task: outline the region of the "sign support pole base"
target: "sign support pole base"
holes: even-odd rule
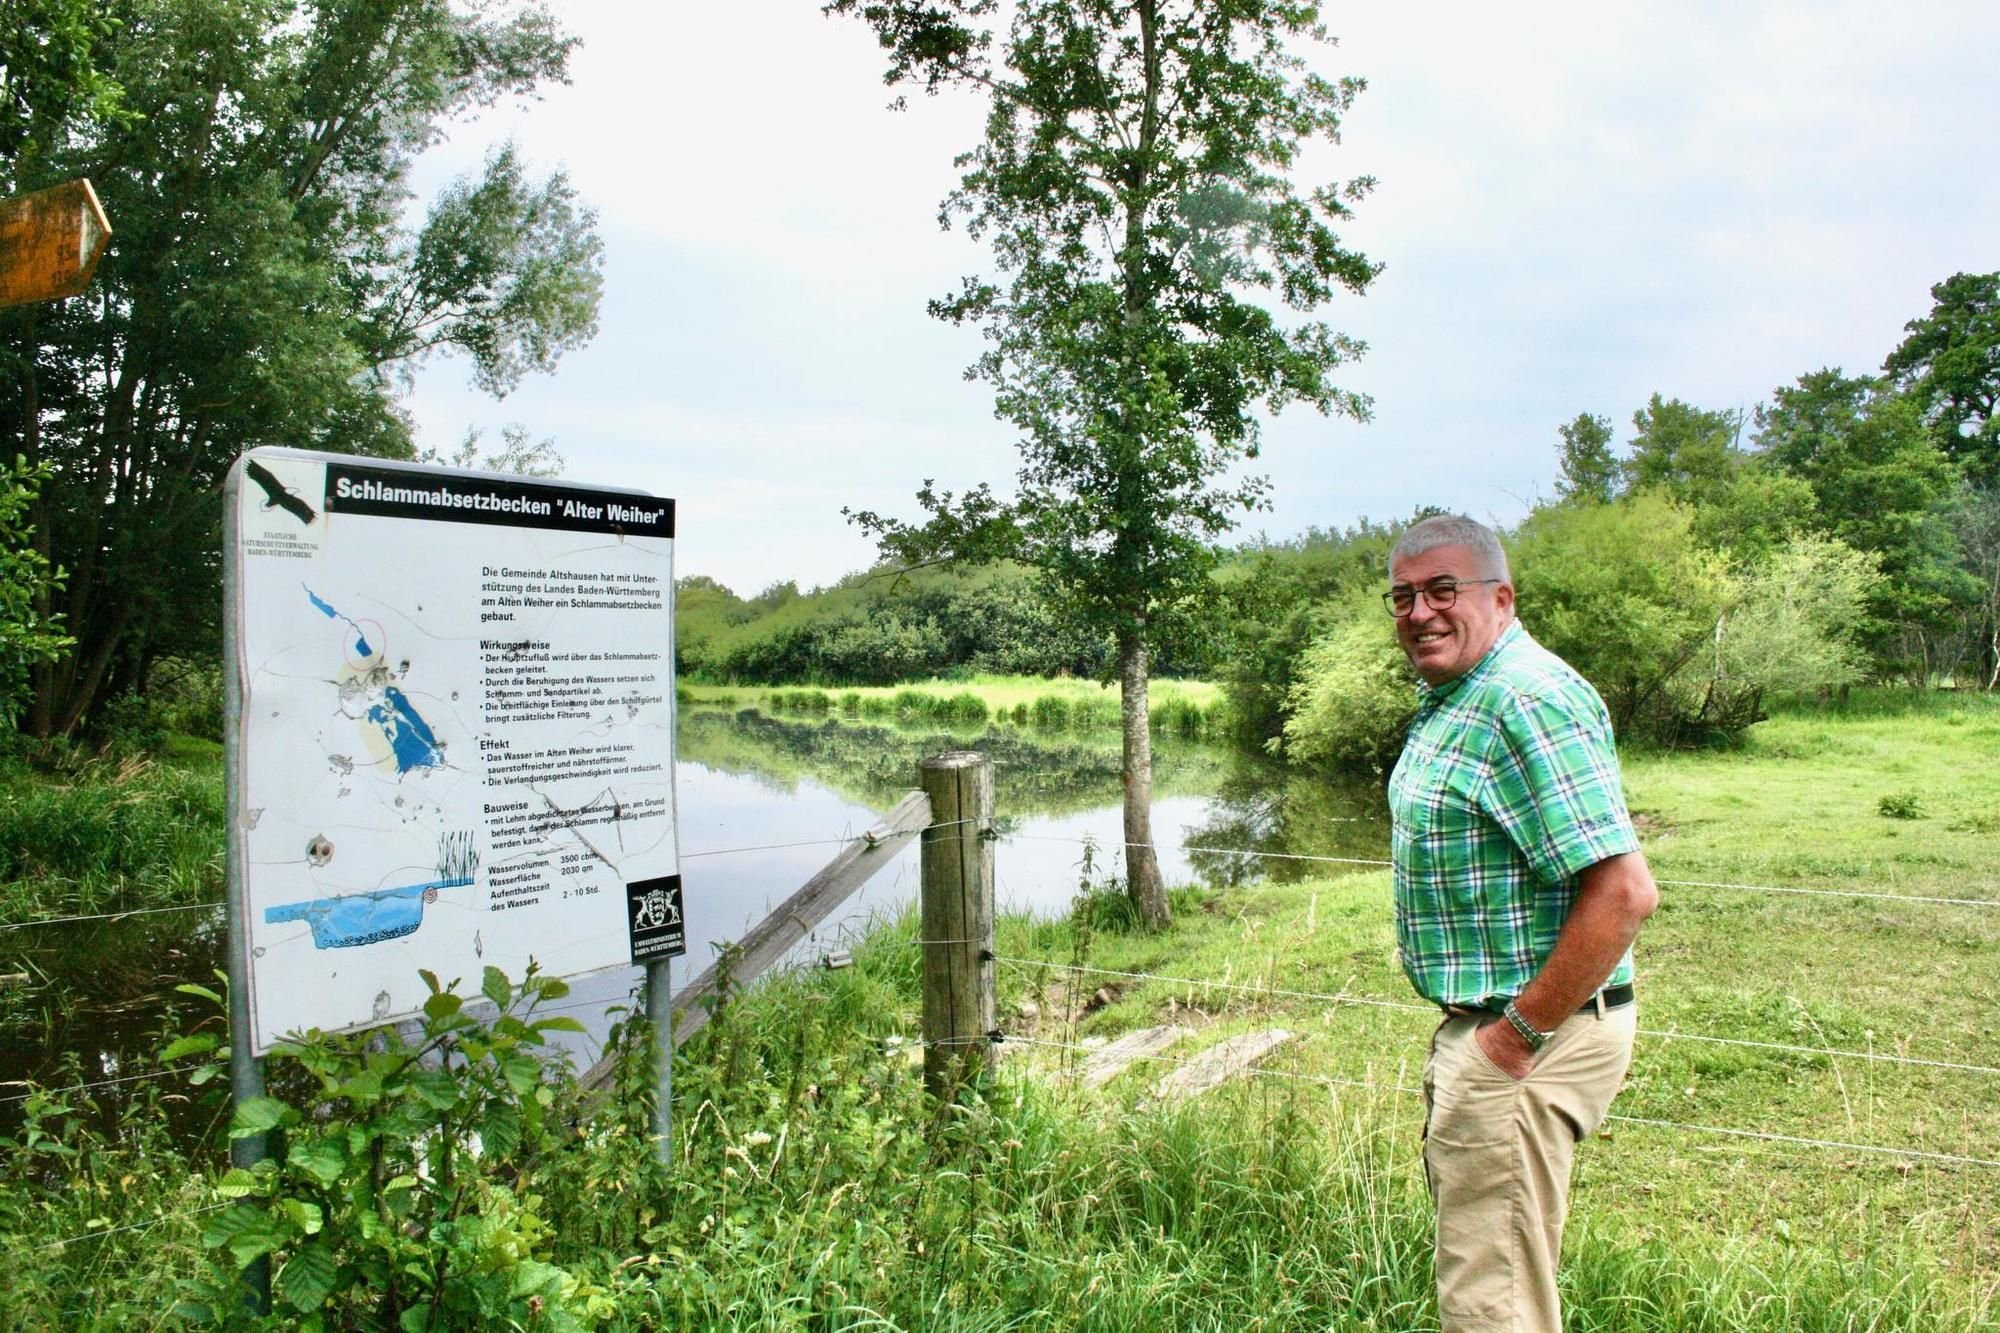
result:
[[[646,964],[646,1016],[651,1028],[652,1051],[657,1083],[651,1122],[651,1130],[661,1166],[671,1168],[673,1160],[672,1123],[672,1067],[674,1051],[672,1000],[670,984],[670,958]]]

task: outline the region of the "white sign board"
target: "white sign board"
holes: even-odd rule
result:
[[[240,939],[246,943],[253,1053],[304,1029],[342,1030],[414,1016],[428,994],[418,969],[476,984],[488,964],[519,981],[531,959],[561,977],[684,951],[673,792],[672,501],[635,493],[290,450],[258,449],[232,472],[232,621],[241,712],[232,744]]]

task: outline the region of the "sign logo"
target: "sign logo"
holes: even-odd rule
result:
[[[686,951],[681,878],[677,873],[627,884],[631,961],[637,963],[684,955]]]

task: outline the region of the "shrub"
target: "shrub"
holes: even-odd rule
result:
[[[983,699],[971,692],[961,692],[940,701],[943,706],[941,711],[949,721],[969,725],[984,724],[989,718],[989,708]]]
[[[1921,799],[1916,792],[1899,792],[1882,795],[1877,802],[1877,810],[1883,817],[1902,820],[1913,820],[1924,817]]]
[[[1066,701],[1057,696],[1041,695],[1034,700],[1030,710],[1030,719],[1035,727],[1044,730],[1066,730],[1070,723],[1070,711]]]
[[[431,992],[414,1046],[393,1027],[347,1036],[314,1035],[273,1049],[274,1063],[297,1066],[314,1092],[304,1107],[268,1095],[236,1104],[232,1139],[285,1132],[284,1156],[226,1172],[218,1192],[240,1202],[211,1216],[203,1229],[215,1266],[178,1313],[194,1322],[220,1322],[242,1297],[241,1273],[254,1260],[269,1259],[274,1312],[290,1326],[302,1321],[348,1327],[582,1326],[612,1312],[608,1295],[552,1261],[557,1240],[536,1173],[576,1137],[548,1111],[568,1085],[565,1067],[542,1060],[549,1032],[583,1030],[573,1017],[536,1015],[538,1005],[565,997],[568,986],[530,966],[520,987],[487,966],[481,993],[501,1011],[490,1023],[467,1014],[464,998],[425,972]],[[212,1031],[183,1037],[161,1058],[216,1057],[221,1037]]]
[[[1384,772],[1396,762],[1415,705],[1414,680],[1388,618],[1363,612],[1341,621],[1307,648],[1288,699],[1288,716],[1283,729],[1283,751],[1294,761],[1369,772]]]

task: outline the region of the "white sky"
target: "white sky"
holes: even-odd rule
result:
[[[1277,536],[1440,504],[1511,523],[1553,485],[1557,425],[1583,410],[1610,416],[1624,441],[1632,413],[1654,390],[1710,408],[1749,408],[1801,374],[1828,365],[1871,372],[1930,303],[1927,288],[1956,272],[2000,269],[1999,5],[1980,0],[1490,4],[1452,2],[1324,9],[1339,46],[1311,53],[1321,72],[1368,79],[1337,147],[1311,159],[1305,184],[1372,174],[1380,183],[1345,238],[1388,266],[1366,297],[1335,300],[1322,315],[1371,346],[1345,383],[1374,397],[1374,420],[1362,425],[1294,408],[1268,426],[1259,469],[1272,478],[1274,507],[1245,524]],[[840,517],[843,504],[915,516],[914,489],[927,476],[954,490],[984,479],[1011,490],[1014,433],[991,417],[989,389],[961,378],[978,338],[927,318],[924,302],[991,268],[981,248],[935,222],[956,154],[977,142],[981,107],[969,97],[913,98],[908,112],[888,113],[881,58],[861,24],[820,18],[817,0],[740,0],[713,5],[564,0],[555,7],[583,41],[568,88],[468,125],[425,163],[427,183],[475,168],[487,147],[511,133],[538,172],[560,164],[598,212],[607,255],[600,333],[591,345],[497,404],[474,390],[462,360],[427,365],[409,402],[423,443],[449,449],[469,426],[518,422],[557,441],[572,481],[637,486],[679,501],[677,573],[712,575],[747,595],[781,578],[818,586],[872,562],[873,548]]]

